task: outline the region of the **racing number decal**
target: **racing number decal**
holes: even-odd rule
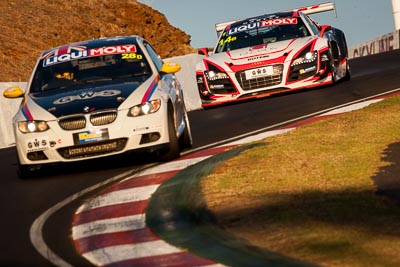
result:
[[[143,56],[135,53],[125,53],[121,55],[121,59],[136,59],[140,60],[144,57]]]
[[[229,37],[225,39],[221,39],[219,43],[220,46],[224,45],[224,44],[232,42],[237,40],[237,37],[235,36],[229,36]]]

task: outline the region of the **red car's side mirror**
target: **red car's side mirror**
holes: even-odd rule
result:
[[[209,56],[208,52],[208,48],[199,48],[198,50],[198,54],[203,55],[207,57]]]
[[[324,37],[322,36],[326,33],[325,32],[332,30],[332,27],[329,25],[322,25],[320,28],[320,37]]]

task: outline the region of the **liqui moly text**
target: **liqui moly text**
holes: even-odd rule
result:
[[[241,26],[230,29],[227,31],[227,35],[232,35],[236,34],[240,32],[247,31],[253,29],[267,27],[283,25],[290,25],[297,24],[297,18],[276,18],[278,19],[273,19],[260,21],[254,22],[250,22],[247,24],[241,25]]]
[[[135,45],[131,44],[127,44],[125,45],[109,46],[105,47],[86,49],[82,49],[82,47],[77,48],[75,47],[71,47],[67,48],[63,54],[60,50],[62,49],[56,49],[44,56],[43,66],[45,67],[51,65],[68,61],[90,57],[100,56],[107,55],[129,53],[134,53],[137,51]]]

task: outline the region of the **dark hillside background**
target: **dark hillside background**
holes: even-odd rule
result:
[[[43,50],[73,42],[102,37],[109,37],[123,35],[139,35],[150,41],[163,58],[187,54],[196,52],[190,45],[190,36],[181,30],[171,25],[164,15],[148,6],[133,0],[87,0],[83,1],[77,0],[60,1],[54,0],[2,0],[0,4],[0,82],[8,82],[27,81],[37,58]]]

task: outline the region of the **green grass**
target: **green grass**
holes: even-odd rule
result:
[[[400,97],[392,97],[361,110],[343,114],[301,127],[285,134],[266,139],[253,149],[246,151],[214,170],[213,174],[203,178],[201,184],[209,209],[216,215],[219,225],[228,231],[260,247],[279,252],[292,257],[309,261],[326,266],[400,266],[400,207],[386,197],[376,194],[377,189],[374,182],[378,179],[383,179],[383,172],[387,177],[389,168],[398,162],[387,162],[386,157],[388,146],[400,142]]]

